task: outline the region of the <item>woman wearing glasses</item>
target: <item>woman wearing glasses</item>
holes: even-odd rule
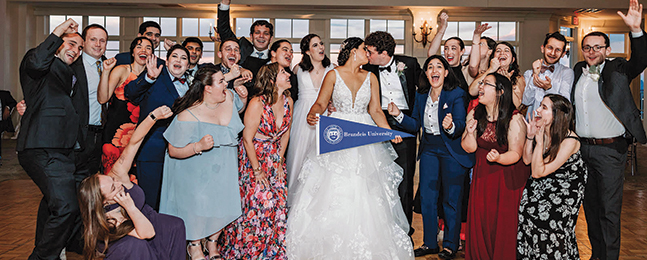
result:
[[[513,89],[512,84],[508,78],[498,73],[489,73],[482,81],[478,82],[478,95],[479,105],[467,115],[467,126],[462,138],[462,147],[469,153],[475,153],[476,161],[473,172],[469,202],[466,238],[466,259],[516,259],[516,240],[519,203],[522,192],[529,175],[529,168],[520,160],[523,151],[526,131],[526,127],[521,114],[515,108],[513,102]]]

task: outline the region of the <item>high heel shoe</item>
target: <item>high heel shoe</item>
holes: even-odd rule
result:
[[[192,256],[189,249],[191,247],[196,246],[200,247],[201,250],[202,248],[200,243],[196,244],[190,241],[189,241],[187,245],[187,253],[190,259],[192,260]],[[196,260],[206,260],[206,258],[203,253],[202,256],[202,258]]]
[[[205,240],[207,241],[203,244],[205,244],[203,248],[204,248],[207,254],[209,254],[210,253],[208,247],[206,245],[207,242],[216,243],[217,243],[217,241],[209,238],[210,237],[206,237]],[[212,256],[208,259],[210,260],[223,259],[223,258],[220,254],[216,254],[218,255]]]

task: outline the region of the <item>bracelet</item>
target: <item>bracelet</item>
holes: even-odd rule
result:
[[[196,151],[197,142],[194,142],[194,144],[193,148],[194,154],[201,155],[202,155],[202,151]]]
[[[256,173],[262,172],[260,171],[262,170],[260,164],[257,168],[253,168],[253,172],[254,172],[256,176]]]
[[[149,114],[149,118],[150,116],[152,120],[156,122],[157,120],[157,119],[153,113],[154,112],[150,112]]]
[[[527,140],[530,140],[534,141],[535,140],[534,136],[533,138],[526,137]]]

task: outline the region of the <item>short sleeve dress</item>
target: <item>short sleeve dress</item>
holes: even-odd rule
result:
[[[214,234],[241,215],[241,201],[238,183],[238,134],[245,128],[237,112],[244,106],[237,94],[229,90],[233,96],[234,104],[230,122],[227,126],[198,121],[180,121],[175,118],[164,133],[165,139],[172,145],[176,147],[183,147],[190,143],[198,142],[205,135],[210,134],[214,140],[214,149],[204,151],[201,155],[196,155],[183,159],[171,158],[167,152],[165,156],[160,203],[160,212],[182,218],[186,226],[187,240],[197,240]]]

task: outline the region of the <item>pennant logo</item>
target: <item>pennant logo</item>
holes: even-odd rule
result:
[[[403,138],[414,137],[413,135],[403,132],[350,121],[337,118],[329,117],[320,115],[316,128],[316,137],[317,153],[321,154],[360,146],[380,142],[391,140],[398,136]]]

